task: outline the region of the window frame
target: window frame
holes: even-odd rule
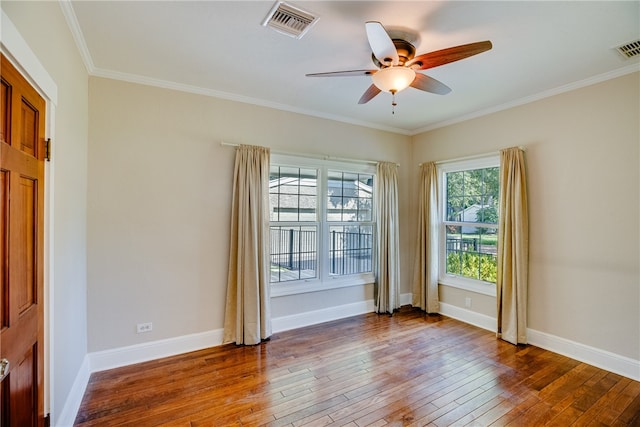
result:
[[[496,284],[480,280],[460,276],[446,273],[446,229],[445,225],[446,213],[447,182],[446,177],[447,173],[495,167],[500,167],[500,158],[498,154],[490,155],[468,159],[456,160],[447,162],[443,162],[437,165],[439,199],[438,204],[439,255],[438,277],[438,281],[440,285],[448,286],[491,296],[497,296]],[[485,227],[490,224],[478,223],[477,227]],[[498,226],[496,223],[495,227],[497,230]],[[469,226],[468,223],[464,226]]]
[[[377,235],[375,217],[375,203],[376,169],[375,164],[351,162],[271,153],[270,166],[282,166],[302,168],[313,168],[317,170],[317,217],[315,222],[277,222],[269,221],[269,226],[288,225],[317,225],[317,277],[283,282],[270,282],[271,296],[274,297],[299,294],[375,283],[375,270],[377,250]],[[327,221],[327,179],[329,170],[373,175],[374,186],[371,221]],[[329,228],[333,225],[359,225],[371,224],[373,232],[372,271],[370,272],[346,275],[330,275],[330,261],[329,252],[330,248],[329,235]]]

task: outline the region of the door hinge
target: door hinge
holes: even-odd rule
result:
[[[45,142],[45,156],[44,156],[46,161],[50,161],[51,159],[51,140],[49,137]]]

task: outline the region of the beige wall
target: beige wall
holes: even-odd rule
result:
[[[222,328],[226,290],[231,191],[235,149],[220,146],[220,141],[268,146],[275,150],[319,154],[358,159],[390,160],[406,166],[409,162],[409,137],[256,106],[101,78],[90,78],[90,126],[88,224],[88,295],[89,351],[96,351]],[[278,317],[372,299],[372,285],[302,295],[273,298],[273,316]],[[400,168],[400,181],[403,223],[408,224],[409,168]],[[403,228],[401,238],[404,258],[403,271],[408,269],[409,248],[407,232]],[[153,322],[153,332],[136,335],[135,326],[141,322]],[[410,292],[407,284],[402,292]]]
[[[639,271],[640,139],[640,101],[639,72],[628,75],[490,115],[414,136],[412,156],[415,163],[436,160],[443,160],[496,151],[511,146],[525,146],[528,177],[530,224],[529,328],[631,358],[640,361],[640,275]],[[487,304],[486,297],[460,290],[441,289],[441,297],[444,302],[463,307],[464,296],[481,298],[482,303],[473,309],[495,318],[495,302]],[[414,172],[412,186],[414,190],[417,176]],[[417,207],[410,206],[413,214]]]
[[[86,217],[87,153],[88,119],[88,76],[60,8],[58,2],[16,2],[3,0],[0,5],[57,86],[58,92],[58,103],[55,110],[53,161],[46,166],[53,171],[50,194],[53,198],[49,220],[53,220],[49,230],[54,243],[51,281],[46,285],[50,287],[52,303],[48,326],[53,325],[52,336],[52,372],[50,376],[53,385],[51,402],[54,420],[64,406],[87,352],[86,259]]]

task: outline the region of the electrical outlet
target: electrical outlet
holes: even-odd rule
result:
[[[466,297],[465,300],[465,307],[467,308],[471,308],[472,304],[472,299],[470,297]]]
[[[152,331],[153,327],[152,322],[149,322],[145,323],[141,323],[137,324],[137,333],[144,333]]]

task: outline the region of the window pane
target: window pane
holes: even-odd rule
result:
[[[348,275],[372,272],[373,238],[373,189],[374,175],[337,170],[324,170],[321,175],[326,177],[326,193],[318,194],[318,180],[321,169],[274,166],[270,169],[270,248],[271,264],[270,281],[274,283],[318,278],[325,279],[324,275]],[[327,247],[320,254],[318,235],[321,229],[324,234],[323,239],[328,239]],[[325,228],[317,216],[319,211],[326,212],[325,222],[333,221],[333,225]],[[318,265],[329,266],[329,271],[318,271]]]
[[[330,274],[335,275],[342,275],[372,272],[373,226],[331,226],[329,230],[330,260],[329,258],[330,270]]]
[[[446,192],[446,217],[448,221],[497,224],[497,215],[499,188],[499,168],[493,167],[480,169],[446,173]]]
[[[270,195],[270,221],[317,221],[317,170],[311,169],[305,169],[290,167],[282,167],[272,166],[270,169],[270,178],[269,189]]]
[[[272,226],[270,229],[271,282],[280,282],[317,277],[317,230],[315,226],[292,226],[288,227]]]
[[[447,204],[447,220],[452,221],[462,221],[462,216],[464,208],[463,197],[449,197]]]
[[[360,199],[358,207],[358,216],[357,221],[372,221],[372,199]]]
[[[274,165],[270,166],[270,194],[275,188],[277,193],[277,187],[272,185],[273,183],[277,183],[279,179],[280,167],[278,166],[272,166]]]
[[[330,183],[329,181],[328,192],[327,221],[350,221],[348,222],[368,221],[372,221],[373,175],[367,174],[361,174],[333,171],[329,171]],[[338,197],[341,193],[342,197]]]
[[[358,187],[356,183],[358,180],[358,174],[348,173],[343,173],[343,180],[342,184],[343,190],[343,195],[349,197],[358,197]]]
[[[462,196],[462,192],[463,186],[462,187],[463,177],[463,172],[452,172],[446,174],[447,188],[447,193],[448,197],[457,197]]]
[[[317,171],[314,169],[300,169],[300,194],[311,195],[317,195],[317,187],[316,183],[317,179]]]
[[[315,196],[299,195],[298,200],[299,210],[302,217],[302,213],[313,215],[311,220],[315,220],[315,214],[317,207],[317,197]],[[299,220],[304,221],[302,218]]]
[[[478,169],[476,170],[464,171],[464,177],[463,181],[464,189],[464,194],[468,196],[478,196],[482,194],[483,184],[483,173],[484,169]]]
[[[342,221],[357,221],[357,199],[346,199],[345,202],[346,206],[343,206],[342,213]]]
[[[495,283],[497,272],[497,228],[487,228],[446,225],[446,273]]]
[[[329,196],[342,196],[342,172],[332,171],[328,171],[328,183],[327,187]]]

